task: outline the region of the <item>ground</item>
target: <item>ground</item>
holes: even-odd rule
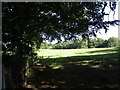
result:
[[[31,75],[28,79],[28,87],[33,87],[37,89],[46,88],[63,88],[67,89],[76,88],[118,88],[119,78],[119,69],[120,71],[119,64],[118,56],[119,54],[117,48],[95,48],[91,49],[70,49],[58,50],[54,49],[54,50],[47,49],[43,49],[38,51],[38,57],[40,58],[34,61],[34,65],[32,66]]]

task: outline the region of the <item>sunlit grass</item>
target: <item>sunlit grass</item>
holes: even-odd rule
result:
[[[116,48],[93,48],[91,49],[42,49],[38,51],[37,50],[38,56],[41,56],[45,58],[54,58],[63,57],[74,56],[89,55],[96,55],[107,54],[114,53],[117,51],[111,51],[113,52],[109,51],[104,52],[104,51],[99,52],[99,49],[100,50],[112,50]],[[98,51],[98,52],[94,52],[94,51]]]
[[[42,58],[40,60],[38,59],[39,60],[35,62],[37,63],[41,63],[44,65],[42,66],[47,65],[51,68],[56,69],[61,68],[65,68],[63,67],[69,64],[84,65],[90,65],[88,64],[93,63],[97,61],[100,62],[98,63],[104,62],[104,64],[109,65],[114,64],[118,64],[118,59],[117,48],[92,48],[88,49],[42,49],[38,51],[37,50],[38,56],[38,57]]]

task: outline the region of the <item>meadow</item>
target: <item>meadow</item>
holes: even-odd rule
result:
[[[57,66],[56,68],[58,67],[59,69],[59,66],[65,66],[63,65],[67,64],[71,62],[78,63],[86,63],[90,62],[88,63],[92,62],[90,63],[94,62],[92,63],[97,62],[101,62],[105,64],[106,66],[108,65],[110,66],[118,64],[118,57],[117,50],[118,52],[117,48],[94,48],[90,49],[42,49],[37,52],[39,57],[43,58],[40,61],[41,62],[47,65]],[[37,61],[39,62],[39,60]]]
[[[119,56],[118,49],[116,48],[93,48],[91,49],[41,49],[37,51],[39,60],[37,58],[34,62],[33,70],[31,78],[29,78],[29,84],[34,86],[36,88],[65,88],[69,89],[74,88],[118,88],[118,77],[119,71],[118,73],[119,67],[119,61],[118,54]]]

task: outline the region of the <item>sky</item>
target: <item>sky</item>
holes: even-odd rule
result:
[[[106,34],[105,31],[103,29],[100,30],[101,34],[100,33],[97,33],[97,36],[98,38],[102,38],[102,39],[109,39],[109,37],[117,37],[118,38],[118,26],[110,26],[108,31],[107,32]],[[116,20],[118,19],[118,5],[117,6],[115,11],[114,19],[116,19]],[[109,18],[110,21],[113,20],[113,12],[111,12]],[[109,12],[109,9],[107,8],[105,9],[105,12]],[[108,20],[108,16],[106,16],[104,19],[106,21]],[[118,4],[118,3],[117,3]]]

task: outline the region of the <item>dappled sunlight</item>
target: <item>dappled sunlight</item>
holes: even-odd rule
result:
[[[88,66],[90,64],[88,63],[85,63],[81,64],[75,64],[77,65]]]
[[[82,66],[87,66],[91,68],[101,68],[102,70],[103,66],[102,64],[103,62],[102,61],[98,61],[90,60],[84,60],[86,61],[81,61],[73,62],[69,62],[69,64],[72,64]],[[109,67],[112,67],[110,64]]]
[[[59,65],[57,66],[53,66],[52,69],[56,69],[63,68],[65,66]]]
[[[38,88],[58,88],[58,86],[54,86],[53,84],[53,86],[49,85],[44,85]]]
[[[89,63],[85,63],[80,65],[74,64],[72,64],[68,65],[61,69],[55,69],[55,70],[51,68],[48,69],[48,68],[43,71],[36,71],[37,69],[34,70],[37,72],[34,74],[35,76],[33,80],[37,80],[37,82],[29,81],[31,82],[37,87],[35,88],[39,87],[37,88],[62,88],[60,87],[65,88],[73,88],[77,87],[82,88],[80,87],[85,88],[83,87],[92,88],[98,88],[96,87],[101,88],[110,86],[108,87],[111,88],[115,88],[119,86],[117,86],[118,80],[118,71],[115,69],[106,69],[108,68],[104,69],[100,68],[100,67],[99,63],[98,65],[92,65],[90,68]]]
[[[95,65],[91,66],[91,68],[100,68],[102,66],[98,65]]]
[[[77,57],[74,53],[74,56],[69,56],[71,52],[69,52],[69,55],[66,54],[67,56],[65,57],[61,54],[62,57],[58,57],[50,58],[52,57],[46,58],[42,58],[36,62],[33,66],[33,76],[29,79],[28,83],[29,81],[34,87],[39,89],[44,88],[69,88],[77,88],[75,87],[82,88],[106,88],[104,87],[111,88],[117,88],[118,86],[118,78],[119,74],[118,70],[120,70],[120,68],[118,68],[119,64],[117,63],[118,61],[118,54],[116,50],[112,48],[113,49],[92,50],[90,50],[86,52],[91,54],[90,55],[88,54],[77,55]],[[97,53],[104,53],[106,54],[101,54],[99,55],[95,53]],[[64,54],[67,53],[65,52],[64,52]],[[70,50],[65,50],[68,51]],[[57,50],[56,52],[58,52]],[[81,50],[80,52],[82,52]],[[75,51],[74,52],[75,54]]]

